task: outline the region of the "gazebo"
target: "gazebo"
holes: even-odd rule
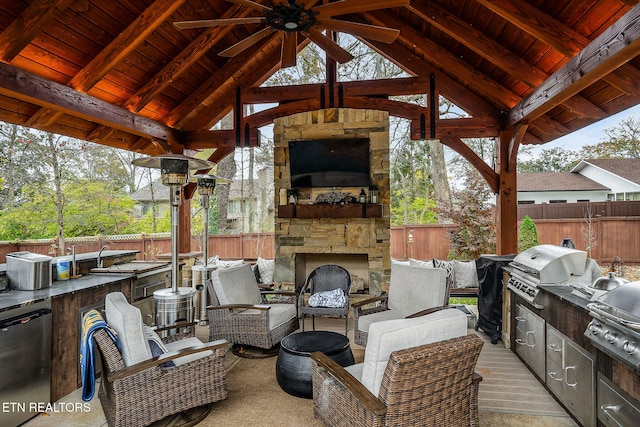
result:
[[[0,7],[0,120],[150,155],[189,154],[197,150],[216,148],[209,160],[217,162],[238,147],[258,145],[257,129],[279,117],[331,107],[380,110],[412,121],[412,139],[437,139],[463,156],[481,173],[497,197],[498,232],[497,253],[503,254],[517,251],[516,182],[516,154],[521,144],[543,144],[638,104],[640,100],[639,20],[640,6],[633,0],[413,0],[409,1],[247,0],[37,0],[29,2],[1,2]],[[334,32],[348,32],[406,71],[411,77],[374,81],[338,82],[335,63],[349,61],[351,55],[334,42]],[[312,41],[327,52],[326,83],[279,87],[259,86],[277,70],[295,64],[295,54]],[[498,156],[495,168],[486,163],[463,142],[463,138],[496,137]],[[437,98],[442,95],[468,113],[469,118],[445,119],[437,116]],[[428,100],[426,107],[395,101],[393,96],[424,93]],[[209,130],[230,111],[234,111],[234,130]],[[247,116],[246,105],[271,102],[278,106]],[[193,183],[187,190],[181,212],[187,212],[195,189]],[[189,252],[190,238],[180,240],[180,252]],[[188,230],[189,215],[181,215],[182,229]]]

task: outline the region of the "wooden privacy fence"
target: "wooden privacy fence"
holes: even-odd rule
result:
[[[99,251],[102,246],[108,246],[110,250],[138,250],[137,259],[144,260],[156,259],[157,255],[171,253],[171,238],[168,232],[150,235],[122,235],[75,238],[68,239],[66,243],[67,251],[71,250],[72,245],[76,245],[76,254]],[[215,235],[209,236],[208,253],[210,257],[217,255],[226,259],[254,259],[258,257],[275,258],[275,246],[273,233],[244,233],[231,235]],[[0,263],[6,263],[6,254],[10,252],[24,251],[60,257],[61,253],[53,252],[55,240],[49,239],[24,241],[0,242]],[[192,251],[202,251],[202,238],[193,235],[191,245]]]
[[[533,219],[557,219],[574,218],[597,217],[619,217],[640,216],[640,201],[604,201],[602,202],[555,203],[531,204],[522,204],[518,205],[518,220],[522,220],[526,215]]]
[[[591,236],[591,245],[590,256],[601,264],[611,263],[618,256],[624,263],[640,263],[640,217],[598,217],[589,219],[571,219],[535,220],[540,244],[559,244],[566,238],[572,239],[577,249],[586,250],[587,234]],[[450,249],[450,232],[455,226],[430,224],[426,225],[396,226],[391,228],[391,257],[397,259],[413,258],[418,259],[447,259]],[[171,249],[171,237],[165,233],[153,235],[106,236],[69,239],[66,246],[76,245],[76,253],[96,252],[105,244],[112,250],[139,250],[138,259],[155,259],[157,255],[169,253]],[[244,233],[229,235],[215,235],[209,236],[208,256],[218,255],[225,259],[254,259],[258,257],[275,258],[275,241],[273,233]],[[60,254],[50,254],[54,240],[45,240],[0,242],[0,263],[4,263],[7,252],[26,251],[55,256]],[[192,241],[192,251],[202,251],[201,238],[193,236]]]
[[[617,256],[625,263],[640,263],[640,217],[599,217],[588,219],[559,219],[547,220],[535,219],[538,235],[539,244],[551,244],[560,245],[565,238],[572,239],[577,249],[587,250],[587,243],[591,241],[590,257],[594,259],[600,264],[611,263]],[[391,227],[391,256],[396,259],[411,258],[428,260],[432,258],[447,259],[450,247],[449,232],[454,226],[438,225],[414,225]],[[408,237],[413,235],[413,241]]]

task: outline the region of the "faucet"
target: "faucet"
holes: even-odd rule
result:
[[[101,255],[103,250],[108,249],[109,249],[109,246],[105,245],[100,249],[97,260],[98,268],[102,268],[103,267],[103,263],[101,259]]]

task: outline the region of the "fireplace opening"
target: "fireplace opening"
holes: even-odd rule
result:
[[[296,289],[302,288],[308,275],[316,268],[322,265],[329,264],[334,264],[342,266],[348,271],[352,278],[352,282],[351,293],[367,293],[369,289],[369,275],[368,254],[322,254],[310,253],[302,254],[300,253],[295,255],[295,285]]]

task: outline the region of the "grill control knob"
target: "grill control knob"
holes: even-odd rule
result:
[[[638,349],[638,347],[637,343],[629,341],[630,340],[624,340],[622,344],[622,347],[627,353],[632,354],[636,353]]]
[[[614,332],[608,330],[604,332],[604,337],[609,343],[614,344],[615,344],[618,338],[618,334]]]
[[[588,327],[592,334],[594,335],[598,335],[602,330],[602,325],[598,323],[595,320],[591,322],[590,323]]]

